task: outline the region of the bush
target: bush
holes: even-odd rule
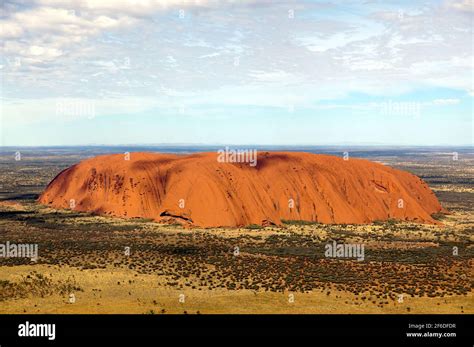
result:
[[[244,228],[253,230],[258,229],[262,229],[264,228],[260,225],[255,224],[251,224],[247,226]]]
[[[436,220],[438,221],[443,220],[446,218],[446,214],[442,213],[434,213],[430,215],[432,216],[431,217]]]
[[[316,225],[320,223],[314,221],[296,220],[286,220],[282,219],[282,223],[284,224],[293,225]]]

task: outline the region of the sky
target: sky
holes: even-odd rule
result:
[[[473,145],[474,62],[473,47],[474,0],[388,1],[325,1],[89,0],[75,1],[57,0],[11,1],[5,0],[0,13],[1,56],[0,61],[0,146],[149,144],[178,143],[196,144],[335,145],[339,144],[414,145]]]

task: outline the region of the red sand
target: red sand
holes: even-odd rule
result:
[[[370,223],[377,220],[397,219],[428,223],[436,223],[431,214],[444,210],[427,184],[415,175],[362,159],[350,159],[346,161],[338,157],[305,153],[283,152],[260,152],[256,168],[243,163],[218,163],[216,153],[202,153],[185,156],[149,153],[131,153],[129,161],[121,154],[100,156],[83,161],[61,172],[48,186],[39,199],[40,203],[49,204],[57,208],[70,208],[70,200],[74,198],[74,209],[123,217],[141,217],[163,222],[176,222],[204,227],[281,224],[281,219],[353,224]],[[289,208],[289,199],[293,199],[295,207]]]

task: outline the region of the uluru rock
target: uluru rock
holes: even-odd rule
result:
[[[77,210],[130,218],[135,217],[151,218],[161,222],[177,221],[184,224],[205,227],[281,224],[282,220],[301,220],[328,223],[359,224],[391,219],[405,220],[423,223],[436,223],[430,215],[444,210],[426,183],[415,175],[376,163],[361,159],[344,160],[339,157],[298,152],[259,152],[255,167],[245,163],[218,162],[218,153],[203,153],[188,155],[177,155],[150,153],[131,153],[130,159],[121,154],[99,156],[85,160],[61,172],[48,186],[39,199],[40,203],[59,208],[73,208]]]

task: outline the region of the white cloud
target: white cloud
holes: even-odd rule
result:
[[[214,53],[207,54],[199,56],[198,58],[202,59],[207,58],[211,58],[216,57],[222,55],[218,52],[214,52]]]
[[[474,12],[474,0],[454,0],[450,1],[447,1],[447,7],[449,7],[458,10],[468,12]]]
[[[433,100],[433,104],[436,105],[443,105],[441,106],[448,105],[455,105],[460,103],[460,100],[455,98],[452,98],[448,99],[437,99]]]
[[[3,22],[0,26],[0,38],[15,38],[20,37],[23,33],[22,27],[17,23],[13,22],[9,21],[11,22]]]
[[[62,51],[58,49],[54,48],[43,47],[37,46],[34,45],[29,48],[29,54],[34,56],[36,57],[40,56],[45,57],[48,59],[50,59],[58,57],[62,55]]]
[[[249,71],[249,75],[254,81],[261,82],[268,82],[289,83],[293,83],[299,80],[294,74],[285,71],[279,70],[273,71]]]
[[[67,50],[93,36],[98,35],[101,31],[127,27],[133,24],[133,18],[122,16],[113,18],[102,15],[86,15],[78,16],[74,11],[62,8],[38,7],[15,13],[1,22],[0,38],[5,40],[0,50],[5,54],[25,58],[22,63],[36,63],[47,62],[59,57]]]
[[[309,36],[294,39],[295,41],[313,52],[323,53],[329,50],[339,48],[343,48],[349,44],[359,41],[367,40],[376,35],[376,28],[366,28],[362,22],[360,27],[346,29],[345,31],[329,35]]]

